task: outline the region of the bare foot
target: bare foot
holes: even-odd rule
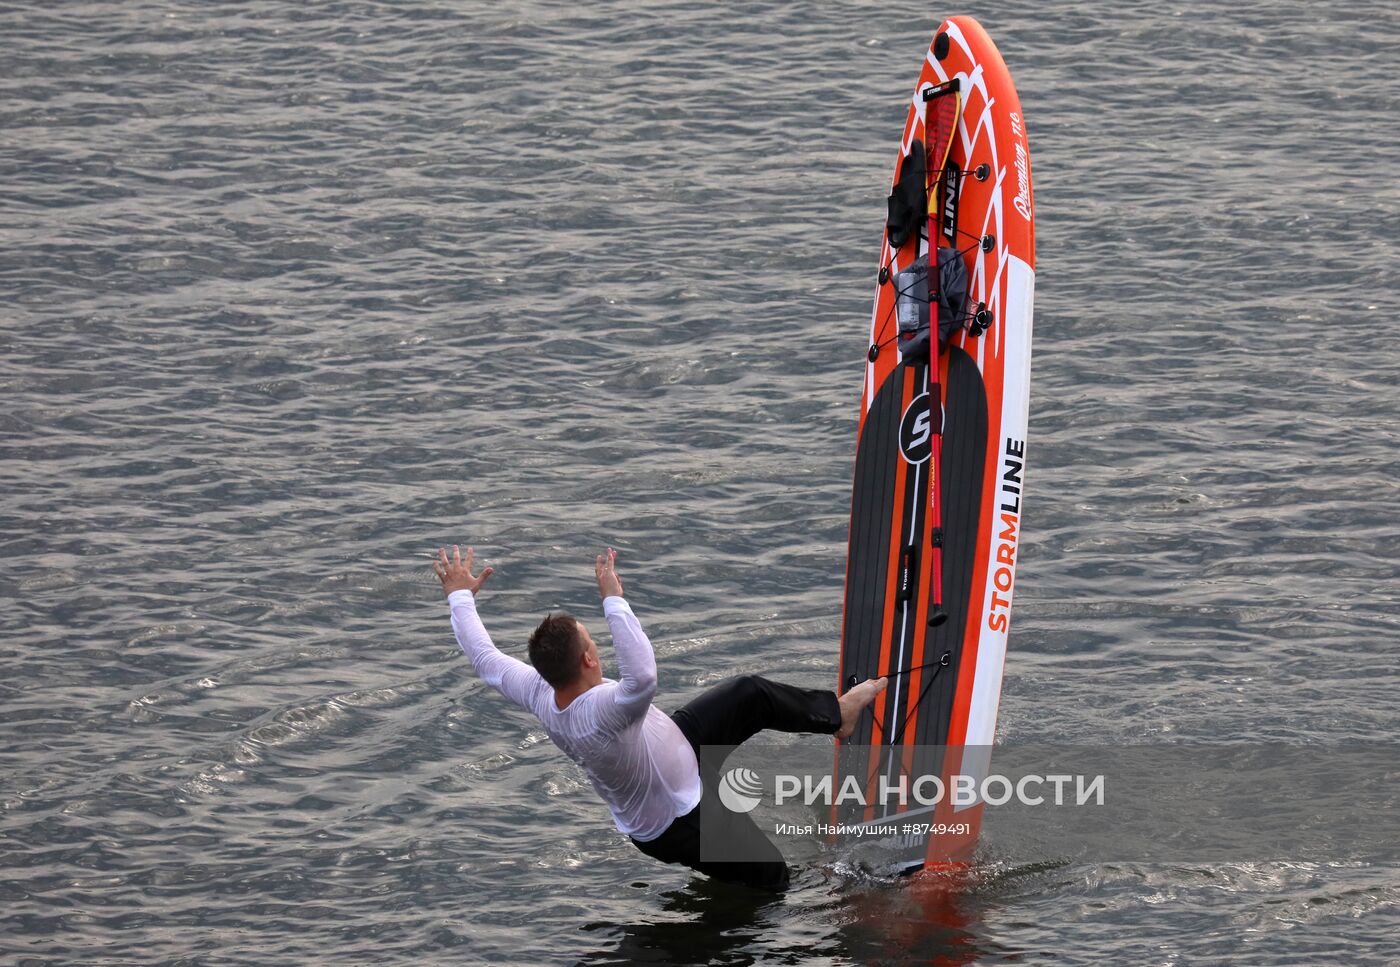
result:
[[[861,711],[873,701],[876,696],[886,688],[887,678],[882,678],[865,681],[851,688],[844,694],[837,698],[841,713],[841,725],[836,734],[839,739],[846,739],[854,732],[856,721]]]

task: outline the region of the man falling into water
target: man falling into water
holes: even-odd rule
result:
[[[679,863],[719,879],[770,889],[785,889],[790,874],[775,847],[762,838],[752,838],[754,862],[714,862],[701,859],[700,807],[714,802],[714,775],[701,775],[698,756],[702,746],[736,746],[763,729],[850,735],[858,715],[886,685],[885,678],[856,685],[840,697],[831,691],[802,689],[749,674],[719,684],[668,717],[651,703],[658,684],[653,648],[623,595],[612,549],[595,559],[595,575],[618,661],[620,680],[605,679],[597,647],[583,624],[564,612],[547,616],[529,638],[530,666],[501,652],[493,644],[476,610],[476,597],[493,568],[472,574],[473,549],[463,558],[455,545],[451,557],[440,548],[433,565],[448,599],[454,633],[479,676],[508,699],[536,716],[553,742],[584,770],[595,789],[608,805],[616,825],[643,852],[666,863]]]

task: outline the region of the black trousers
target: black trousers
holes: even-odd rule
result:
[[[657,840],[632,842],[643,852],[663,862],[683,864],[713,878],[771,890],[786,889],[790,873],[781,854],[746,815],[729,812],[718,799],[717,763],[707,763],[701,753],[702,747],[737,746],[763,729],[789,732],[836,733],[841,721],[837,697],[832,691],[803,689],[748,674],[719,684],[674,713],[672,718],[696,752],[704,791],[699,806],[673,821]],[[746,862],[718,862],[701,860],[701,820],[703,815],[707,833],[730,839],[730,848],[754,858]]]

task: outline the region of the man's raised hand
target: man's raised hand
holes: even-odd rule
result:
[[[615,569],[616,552],[610,547],[606,553],[597,556],[595,562],[595,572],[601,597],[622,596],[623,592],[621,583]]]
[[[433,568],[442,583],[444,593],[448,595],[457,590],[469,590],[475,595],[487,579],[495,570],[491,567],[484,568],[479,575],[473,575],[471,570],[475,550],[469,546],[464,562],[461,555],[459,546],[454,545],[451,560],[444,547],[440,549],[433,561]]]

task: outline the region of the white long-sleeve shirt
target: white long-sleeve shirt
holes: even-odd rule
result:
[[[621,682],[609,679],[577,696],[563,711],[556,706],[553,689],[531,666],[497,650],[483,625],[471,591],[459,590],[449,594],[452,623],[459,645],[471,660],[480,678],[539,719],[550,739],[584,770],[595,789],[608,805],[618,830],[642,842],[656,839],[674,819],[696,807],[703,792],[695,752],[676,724],[651,702],[656,690],[657,676],[654,652],[635,615],[621,596],[604,598],[603,608],[617,654]]]

